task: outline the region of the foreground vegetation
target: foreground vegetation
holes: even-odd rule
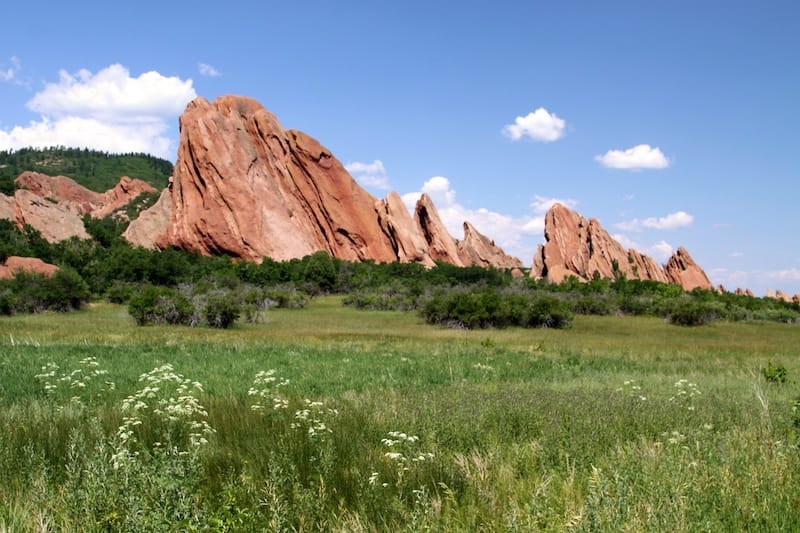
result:
[[[137,327],[124,306],[102,303],[77,312],[0,317],[0,530],[19,531],[264,531],[538,531],[790,531],[800,529],[800,450],[798,446],[798,327],[787,323],[720,323],[679,330],[656,317],[576,316],[570,329],[520,329],[464,330],[425,325],[415,313],[342,308],[340,297],[316,297],[302,309],[269,309],[260,323],[238,323],[228,330],[169,326]]]

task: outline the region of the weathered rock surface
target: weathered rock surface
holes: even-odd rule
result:
[[[664,267],[664,270],[671,282],[680,285],[687,291],[697,288],[707,290],[712,290],[713,286],[702,268],[696,264],[692,257],[684,247],[679,247],[677,251],[673,253]]]
[[[458,242],[457,247],[462,262],[466,265],[472,265],[486,267],[494,266],[500,268],[508,268],[510,269],[522,267],[522,263],[519,259],[508,255],[490,239],[480,233],[468,222],[464,222],[463,226],[464,230],[464,239]]]
[[[559,283],[571,275],[585,281],[596,276],[613,279],[622,275],[629,279],[647,280],[676,283],[688,290],[698,287],[711,290],[712,286],[706,275],[683,247],[679,248],[663,268],[648,256],[632,249],[626,250],[604,230],[596,219],[588,219],[560,204],[555,204],[547,213],[545,219],[545,245],[540,245],[534,257],[530,276],[538,278],[545,278],[552,282]]]
[[[38,273],[50,276],[59,270],[57,266],[47,263],[38,258],[26,257],[8,256],[4,262],[0,263],[0,279],[12,279],[16,273],[20,271],[30,273]]]
[[[386,199],[376,201],[376,208],[380,227],[389,238],[398,260],[402,262],[416,262],[432,267],[435,263],[428,253],[428,245],[420,229],[412,218],[401,198],[396,192],[391,192]]]
[[[207,254],[228,254],[234,257],[259,261],[264,257],[282,260],[305,256],[321,249],[336,257],[351,260],[391,261],[397,258],[389,240],[376,222],[375,199],[359,186],[329,151],[309,136],[295,130],[284,130],[274,115],[250,98],[227,96],[210,103],[203,98],[193,99],[180,119],[181,136],[172,189],[173,210],[166,238],[170,245]]]
[[[148,209],[140,213],[138,217],[129,224],[122,236],[132,244],[153,249],[160,247],[166,247],[168,226],[172,215],[172,197],[169,189],[164,189],[156,203]]]
[[[176,247],[210,255],[226,254],[236,258],[258,261],[265,257],[280,260],[299,258],[317,251],[325,251],[334,257],[353,261],[372,260],[377,262],[412,261],[431,266],[436,259],[463,266],[456,242],[443,225],[430,198],[423,194],[413,220],[395,192],[379,201],[358,185],[331,152],[314,139],[299,131],[285,130],[274,116],[253,99],[235,96],[225,96],[209,102],[203,98],[193,99],[180,119],[180,144],[168,201],[166,196],[132,223],[125,235],[132,242],[143,246]],[[517,265],[498,249],[491,254],[482,249],[471,256],[487,262],[495,258],[509,264]]]
[[[11,220],[20,228],[27,224],[40,232],[43,238],[50,242],[56,242],[70,238],[74,236],[83,239],[89,238],[80,216],[56,203],[25,189],[18,189],[12,198],[0,194],[0,217]]]
[[[440,218],[437,210],[429,194],[423,193],[416,204],[414,219],[428,245],[428,254],[435,261],[443,261],[458,266],[465,266],[462,260],[455,240],[449,233]]]
[[[633,250],[626,250],[604,230],[596,219],[588,219],[560,204],[554,204],[545,217],[545,244],[539,247],[533,261],[531,277],[544,278],[557,283],[572,275],[582,280],[588,280],[596,276],[613,279],[623,274],[629,279],[645,279],[666,282],[668,277],[652,258]]]
[[[80,185],[70,178],[63,176],[51,176],[36,172],[26,171],[16,178],[17,185],[43,198],[59,204],[62,208],[79,215],[89,214],[96,218],[103,218],[118,209],[126,205],[141,194],[147,192],[158,192],[153,186],[144,181],[123,176],[115,187],[103,193],[94,192]]]

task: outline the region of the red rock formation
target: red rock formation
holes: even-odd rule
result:
[[[180,119],[181,136],[172,189],[173,210],[166,238],[170,245],[207,254],[224,254],[258,261],[265,257],[281,260],[300,257],[322,249],[335,257],[351,260],[391,261],[397,258],[390,242],[376,222],[375,199],[359,186],[327,149],[303,133],[284,129],[275,117],[253,99],[227,96],[210,103],[202,98],[193,99]]]
[[[429,266],[434,266],[434,262],[428,254],[428,245],[420,229],[415,223],[399,195],[395,192],[391,192],[386,199],[377,201],[376,208],[380,227],[389,238],[398,260],[402,262],[417,262]]]
[[[645,279],[666,282],[667,278],[665,274],[651,258],[634,250],[626,250],[604,230],[596,219],[588,219],[560,204],[554,204],[545,217],[545,244],[540,246],[534,258],[531,273],[532,277],[545,278],[557,284],[572,275],[584,281],[596,276],[613,279],[623,274],[629,279]]]
[[[466,265],[488,267],[492,266],[500,268],[518,268],[522,266],[521,261],[517,258],[508,255],[490,239],[480,233],[468,222],[464,222],[463,226],[464,230],[464,239],[458,242],[457,247],[462,262]]]
[[[0,263],[0,279],[12,279],[18,271],[43,274],[49,277],[59,270],[57,266],[45,262],[38,258],[26,257],[10,256],[2,263]]]
[[[123,176],[115,187],[103,193],[94,192],[80,185],[70,178],[63,176],[50,176],[36,172],[26,171],[16,178],[16,184],[40,197],[59,204],[63,208],[78,215],[89,214],[96,218],[102,218],[127,204],[144,192],[156,192],[155,188],[143,180],[135,179]]]
[[[428,254],[435,261],[443,261],[458,266],[465,266],[460,256],[456,241],[451,236],[442,222],[429,194],[423,193],[416,204],[414,219],[428,245]]]
[[[129,224],[122,236],[132,244],[153,249],[160,247],[166,247],[168,226],[172,215],[172,197],[169,189],[164,189],[156,203],[145,211],[141,212],[139,216]]]
[[[627,251],[602,228],[596,219],[589,220],[560,204],[555,204],[547,213],[545,219],[545,245],[540,245],[534,257],[530,276],[538,278],[544,278],[557,283],[572,275],[581,280],[587,280],[596,276],[611,279],[624,275],[628,279],[637,279],[676,283],[688,290],[698,287],[711,290],[712,286],[706,275],[684,248],[679,248],[662,269],[653,259],[633,249]]]
[[[0,216],[11,220],[20,228],[27,224],[40,232],[43,238],[50,242],[56,242],[68,239],[74,236],[83,239],[89,238],[80,216],[66,209],[59,204],[41,197],[27,190],[17,189],[11,201],[9,214],[9,206],[8,197],[0,200],[3,206],[0,210]]]
[[[679,247],[677,251],[673,253],[664,267],[665,272],[671,282],[680,285],[687,291],[697,288],[707,290],[713,290],[713,286],[702,268],[699,267],[688,252],[684,247]]]
[[[358,185],[331,152],[314,139],[296,130],[285,130],[274,116],[253,99],[226,95],[210,103],[202,98],[193,99],[180,119],[180,144],[168,201],[164,195],[156,205],[131,224],[125,235],[131,242],[144,246],[175,247],[197,251],[203,254],[226,254],[236,258],[258,261],[265,257],[282,260],[302,257],[320,250],[344,260],[412,261],[431,266],[438,259],[462,266],[455,240],[448,234],[428,196],[421,198],[413,221],[396,192],[379,201]]]

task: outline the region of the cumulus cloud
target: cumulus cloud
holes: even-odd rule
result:
[[[540,107],[524,116],[517,116],[513,124],[505,125],[502,131],[509,138],[514,141],[527,137],[535,141],[550,142],[557,140],[563,137],[566,125],[565,121],[554,114],[549,113],[545,108]]]
[[[643,245],[623,234],[613,234],[610,236],[626,249],[633,249],[650,256],[663,263],[667,261],[674,251],[674,247],[670,244],[663,240],[649,246]]]
[[[652,147],[647,144],[641,144],[626,150],[609,150],[606,154],[595,156],[595,160],[607,168],[634,170],[649,169],[660,169],[668,167],[670,163],[668,159],[658,147]]]
[[[528,215],[514,216],[489,210],[485,208],[471,209],[462,205],[457,201],[456,193],[447,177],[435,176],[425,182],[420,191],[403,194],[402,199],[409,210],[413,212],[416,204],[422,193],[427,193],[433,201],[443,223],[452,236],[458,239],[463,238],[463,222],[468,221],[480,232],[491,239],[506,252],[519,258],[525,263],[529,262],[535,251],[537,244],[543,240],[544,214],[553,203],[559,202],[573,207],[577,202],[570,199],[559,199],[540,196],[536,196],[530,206],[533,213]]]
[[[57,145],[92,148],[112,152],[144,152],[167,158],[173,156],[172,142],[168,135],[169,121],[180,114],[190,100],[196,97],[191,79],[183,80],[176,77],[167,77],[155,71],[146,72],[132,78],[128,69],[116,63],[94,74],[84,69],[72,74],[61,70],[58,82],[46,84],[27,104],[28,108],[40,114],[39,119],[31,121],[28,125],[0,131],[0,149],[14,149],[31,146],[44,147]]]
[[[219,72],[216,68],[209,64],[203,63],[198,63],[198,70],[201,75],[208,77],[216,77],[221,76],[221,72]]]
[[[628,221],[615,224],[614,227],[624,231],[640,231],[644,229],[671,230],[692,225],[694,218],[692,215],[683,211],[679,211],[662,217],[651,217],[644,219],[635,219]]]
[[[9,60],[9,65],[0,65],[0,81],[7,82],[17,83],[18,81],[17,76],[19,72],[21,67],[21,63],[20,59],[16,56],[12,56]]]
[[[375,160],[371,163],[357,162],[352,162],[345,165],[345,169],[363,186],[381,190],[390,190],[388,174],[381,160]]]

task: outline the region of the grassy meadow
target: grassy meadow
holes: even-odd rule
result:
[[[527,329],[453,330],[427,325],[414,313],[362,311],[342,306],[340,297],[322,297],[300,310],[269,310],[262,324],[238,324],[227,330],[170,326],[136,326],[123,306],[96,303],[81,312],[0,317],[0,531],[800,531],[800,328],[797,324],[720,322],[696,328],[677,327],[658,318],[577,316],[569,330]],[[768,381],[761,371],[771,363],[786,373]]]

